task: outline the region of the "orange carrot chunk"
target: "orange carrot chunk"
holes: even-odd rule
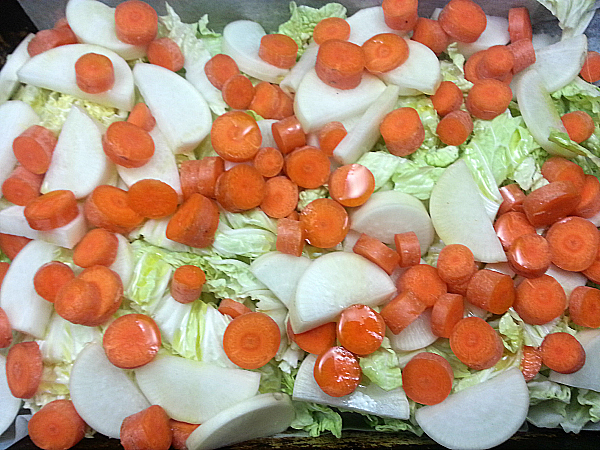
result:
[[[190,264],[179,266],[174,272],[171,281],[170,290],[171,296],[177,301],[181,303],[190,303],[199,298],[202,288],[206,281],[206,276],[203,270],[199,267]]]
[[[219,303],[218,310],[221,314],[228,315],[232,318],[235,318],[241,315],[246,313],[251,312],[251,309],[239,301],[234,300],[230,298],[223,298]]]
[[[494,314],[503,314],[514,304],[516,295],[513,281],[510,276],[502,273],[487,269],[477,270],[470,280],[467,288],[466,299],[471,303]]]
[[[332,199],[324,198],[319,198],[309,203],[302,211],[300,215],[300,222],[305,231],[307,241],[312,245],[319,248],[331,248],[341,243],[348,233],[349,227],[349,220],[348,215],[344,207]]]
[[[3,280],[10,266],[10,263],[5,261],[1,261],[0,264],[0,287],[1,287]]]
[[[255,119],[248,114],[242,111],[230,111],[216,118],[213,123],[211,130],[211,142],[217,154],[227,161],[238,162],[248,161],[253,159],[261,145],[262,137],[260,130]]]
[[[89,224],[95,227],[103,228],[111,232],[117,233],[126,234],[142,223],[143,217],[130,208],[128,203],[127,192],[114,186],[108,185],[98,185],[86,199],[84,206],[84,214]]]
[[[399,262],[399,267],[409,267],[420,263],[421,255],[421,250],[417,235],[411,231],[394,235],[394,241],[396,248],[396,250],[400,257]]]
[[[63,226],[69,223],[77,217],[79,210],[75,196],[71,190],[55,190],[42,195],[31,201],[25,206],[24,213],[26,219],[30,227],[36,230],[52,230]]]
[[[398,253],[379,240],[364,233],[362,233],[356,242],[353,247],[353,252],[362,256],[381,267],[389,276],[397,268],[400,257]]]
[[[466,106],[469,112],[474,116],[483,120],[491,120],[504,112],[512,100],[513,94],[509,85],[493,78],[488,78],[475,81],[466,99]]]
[[[0,250],[12,261],[16,256],[22,249],[26,245],[32,240],[22,236],[0,233]]]
[[[252,110],[265,119],[280,119],[284,117],[277,117],[279,110],[281,101],[285,99],[281,95],[281,88],[277,85],[264,81],[262,81],[255,85],[254,95],[248,109]]]
[[[383,318],[379,313],[368,306],[359,304],[355,304],[344,309],[341,313],[337,323],[337,338],[340,344],[346,349],[359,356],[365,356],[370,354],[377,350],[381,345],[385,336],[386,326]]]
[[[176,450],[188,450],[186,442],[191,433],[200,425],[179,421],[173,419],[169,419],[169,422],[173,436],[171,446]]]
[[[86,268],[96,265],[110,266],[116,259],[119,241],[115,234],[108,231],[102,228],[94,228],[86,233],[75,247],[73,253],[73,262],[80,267]]]
[[[84,421],[77,412],[71,400],[65,399],[58,399],[46,404],[32,416],[28,423],[28,434],[33,443],[38,447],[45,450],[62,450],[72,448],[84,438],[86,430],[86,425]]]
[[[117,5],[115,9],[115,29],[117,38],[123,42],[134,45],[148,45],[155,37],[158,30],[158,17],[156,12],[153,7],[143,1],[135,0],[128,0]]]
[[[244,110],[249,108],[255,94],[255,88],[249,78],[242,74],[237,74],[230,77],[224,84],[222,88],[222,97],[226,104],[231,108],[237,110]]]
[[[535,234],[535,229],[529,221],[524,213],[514,211],[510,211],[498,217],[494,224],[494,228],[499,239],[504,249],[508,250],[516,239],[522,235],[531,234]]]
[[[46,300],[53,303],[54,302],[59,291],[64,285],[75,277],[73,270],[67,264],[57,261],[52,261],[43,265],[37,270],[33,280],[35,292]]]
[[[158,405],[153,405],[141,411],[125,418],[122,423],[120,430],[120,442],[125,450],[138,450],[142,449],[155,450],[167,450],[171,447],[173,439],[173,433],[168,415],[162,407]]]
[[[531,21],[529,11],[526,7],[515,7],[509,9],[508,16],[508,29],[511,43],[523,39],[527,39],[531,40],[533,35]]]
[[[9,347],[12,342],[12,328],[10,322],[6,313],[1,307],[0,310],[0,350]]]
[[[551,248],[546,238],[535,233],[518,236],[507,251],[508,262],[513,271],[518,275],[529,278],[539,277],[547,271],[551,263]]]
[[[273,33],[275,34],[266,34],[261,39],[259,49],[259,57],[264,61],[279,68],[285,69],[289,69],[295,64],[298,51],[298,44],[290,37],[283,34]]]
[[[511,211],[523,212],[522,203],[526,196],[517,183],[513,183],[504,186],[499,189],[501,195],[503,200],[498,211],[498,216]]]
[[[387,72],[396,68],[403,64],[408,58],[409,52],[409,48],[404,38],[394,33],[382,33],[372,37],[365,41],[362,45],[365,61],[365,67],[370,73],[379,74]]]
[[[580,76],[586,81],[590,83],[594,83],[600,80],[600,53],[593,51],[588,51],[583,65],[580,71]]]
[[[336,322],[329,322],[298,334],[293,333],[290,322],[288,320],[287,327],[287,331],[290,338],[292,340],[303,350],[308,353],[319,355],[323,353],[336,344],[337,334],[337,326]]]
[[[359,46],[353,43],[347,41],[336,39],[331,39],[322,43],[319,48],[315,68],[317,75],[325,84],[338,89],[347,90],[355,88],[360,84],[365,66],[365,57],[363,49]]]
[[[581,190],[585,182],[585,175],[581,166],[565,158],[557,156],[551,157],[542,164],[541,171],[544,178],[550,182],[561,181],[571,181],[577,190]]]
[[[570,139],[578,143],[580,143],[590,138],[594,132],[595,128],[594,122],[591,116],[584,111],[573,111],[562,115],[561,120],[566,129]]]
[[[349,38],[351,30],[350,26],[345,19],[337,17],[328,17],[320,20],[313,29],[313,39],[315,43],[319,45],[330,39],[346,40]]]
[[[270,217],[278,219],[286,217],[294,211],[297,205],[299,196],[298,191],[298,186],[288,178],[284,176],[278,176],[267,180],[265,184],[265,195],[260,205],[261,210]]]
[[[600,212],[600,181],[595,175],[586,174],[584,180],[584,184],[580,192],[581,199],[574,211],[573,214],[587,219],[591,218]]]
[[[277,229],[276,248],[279,252],[296,256],[301,256],[303,250],[306,237],[306,233],[302,224],[299,220],[286,217],[278,220]]]
[[[74,44],[78,43],[77,38],[73,32],[69,27],[58,27],[60,28],[47,29],[38,31],[29,43],[27,48],[29,56],[33,57],[43,52],[63,45]]]
[[[466,142],[473,130],[473,122],[469,113],[462,110],[456,110],[448,113],[441,119],[436,128],[437,135],[444,144],[454,146],[458,146]]]
[[[555,278],[545,274],[537,278],[528,278],[523,280],[516,288],[515,300],[513,304],[513,308],[526,323],[534,325],[541,325],[547,323],[563,314],[567,304],[567,299],[564,290]]]
[[[285,155],[291,152],[295,149],[306,145],[306,135],[299,121],[296,116],[293,115],[277,121],[271,125],[273,137],[279,150]]]
[[[178,195],[174,188],[170,185],[162,181],[155,179],[141,179],[130,186],[127,192],[127,199],[129,207],[144,218],[157,219],[171,215],[177,210],[178,200]]]
[[[349,207],[354,207],[362,205],[367,201],[374,191],[375,187],[375,180],[371,171],[365,166],[358,164],[348,164],[335,169],[331,174],[329,178],[328,184],[330,196],[344,206]]]
[[[464,70],[465,78],[472,83],[474,83],[480,79],[478,75],[477,69],[485,53],[485,50],[480,50],[470,56],[466,61],[464,65]]]
[[[554,222],[572,213],[580,202],[581,197],[577,188],[569,181],[555,181],[541,187],[529,193],[523,202],[523,209],[530,223],[536,228],[550,225]]]
[[[152,131],[156,123],[156,121],[154,117],[145,103],[139,102],[134,106],[129,115],[127,119],[127,122],[134,124],[148,132]]]
[[[463,317],[464,313],[464,298],[461,294],[447,293],[440,296],[432,308],[431,321],[431,329],[434,334],[440,337],[449,338],[454,327]]]
[[[144,314],[134,314],[122,315],[116,319],[109,325],[104,334],[102,344],[107,357],[112,364],[120,368],[127,369],[132,369],[143,366],[153,360],[160,348],[161,342],[161,336],[160,331],[153,319]]]
[[[40,196],[40,191],[44,176],[41,174],[36,174],[26,169],[24,166],[17,165],[6,180],[2,184],[2,194],[5,199],[16,205],[25,206]]]
[[[76,84],[83,92],[94,94],[105,92],[111,89],[115,82],[115,75],[112,61],[105,55],[94,53],[87,53],[78,58],[75,64]]]
[[[151,41],[147,48],[147,56],[150,63],[163,67],[174,72],[181,70],[184,66],[185,59],[178,44],[170,38],[162,37]]]
[[[20,164],[29,171],[36,174],[44,174],[49,167],[52,155],[57,142],[57,139],[53,132],[47,128],[39,125],[33,125],[27,129],[16,138],[14,140],[12,146],[14,154]]]
[[[281,173],[284,165],[284,158],[282,152],[278,149],[274,147],[260,147],[253,160],[253,165],[263,177],[268,178],[275,177]]]
[[[599,250],[593,263],[586,269],[581,273],[584,275],[591,281],[597,284],[600,284],[600,246]]]
[[[549,229],[546,235],[550,251],[552,263],[565,270],[577,272],[587,269],[594,261],[596,257],[600,243],[600,233],[594,224],[588,220],[584,218],[576,216],[570,216],[554,223]]]
[[[586,353],[580,342],[571,334],[564,332],[555,332],[547,335],[542,342],[540,347],[542,362],[545,366],[559,373],[569,374],[577,371],[582,368],[586,360]]]
[[[492,367],[501,359],[503,352],[503,343],[498,333],[493,329],[491,325],[481,318],[473,316],[464,318],[459,321],[453,329],[449,339],[451,348],[453,352],[459,360],[469,367],[476,370],[483,370]]]
[[[414,108],[406,107],[402,107],[392,111],[385,116],[380,125],[380,132],[390,153],[402,157],[407,156],[413,153],[420,147],[424,140],[425,134],[424,128],[418,112]]]
[[[536,62],[536,54],[531,39],[522,39],[515,42],[513,42],[507,46],[513,55],[514,63],[512,73],[515,75]]]
[[[223,337],[223,347],[227,356],[233,363],[242,368],[250,370],[262,367],[268,363],[276,354],[279,348],[281,338],[279,328],[277,324],[271,317],[264,313],[260,312],[250,312],[239,316],[234,319],[228,324]]]
[[[504,45],[494,45],[485,50],[481,59],[476,68],[478,77],[480,78],[493,78],[502,81],[508,74],[512,72],[515,63],[514,59],[514,55],[510,48]]]
[[[131,168],[141,167],[151,159],[155,151],[154,141],[148,132],[142,128],[126,121],[118,121],[112,123],[107,129],[102,141],[105,154],[116,164],[124,167]]]
[[[427,264],[418,264],[408,268],[398,279],[396,283],[399,292],[410,290],[428,307],[433,306],[440,295],[447,293],[447,285],[440,277],[436,268]]]
[[[408,398],[417,403],[428,405],[438,404],[448,397],[451,391],[454,375],[452,368],[447,360],[440,355],[429,352],[421,352],[410,359],[402,371],[402,386]]]
[[[194,193],[199,193],[210,198],[215,198],[215,189],[217,181],[220,175],[225,171],[224,166],[224,160],[219,156],[209,156],[198,160],[186,160],[181,163],[180,168],[180,179],[184,200],[186,200]]]
[[[453,81],[442,81],[434,94],[430,98],[437,113],[443,117],[451,112],[459,109],[463,102],[463,94],[459,87]]]
[[[234,60],[228,55],[220,53],[214,56],[206,62],[204,69],[206,76],[213,86],[220,90],[222,89],[224,84],[234,75],[240,74],[239,68]]]
[[[542,367],[542,357],[539,348],[525,345],[522,349],[522,355],[520,365],[520,369],[523,374],[525,381],[529,381],[535,377],[539,372]]]
[[[317,138],[319,143],[319,147],[326,155],[331,156],[333,155],[334,151],[337,146],[347,134],[347,130],[341,122],[336,121],[332,121],[323,126],[317,133]]]
[[[246,164],[238,164],[226,171],[218,178],[215,190],[215,197],[219,204],[225,209],[232,212],[239,212],[249,210],[259,206],[264,199],[266,194],[266,183],[263,177],[254,166]]]
[[[203,248],[212,245],[219,221],[219,211],[215,202],[199,193],[194,193],[182,204],[171,218],[168,223],[166,231],[166,237],[174,241],[197,248]]]
[[[362,371],[357,357],[342,346],[335,346],[330,348],[318,356],[313,371],[315,380],[323,392],[333,397],[340,397],[353,393],[358,386],[360,382]]]
[[[115,272],[106,266],[96,265],[84,269],[77,277],[77,279],[87,282],[97,287],[99,293],[98,312],[94,318],[89,321],[89,326],[95,326],[104,325],[115,313],[121,305],[123,294],[123,284],[119,275]]]
[[[453,39],[460,42],[470,43],[476,41],[487,26],[487,18],[484,11],[478,4],[471,0],[452,0],[446,4],[440,13],[438,19],[441,26],[448,35]]]
[[[330,172],[330,161],[326,154],[316,147],[307,145],[296,149],[290,153],[285,157],[284,169],[287,176],[299,186],[308,189],[313,189],[321,186],[325,184],[329,178]]]
[[[54,306],[56,313],[64,319],[72,323],[87,326],[94,326],[98,318],[101,314],[100,310],[101,304],[101,297],[99,289],[97,285],[77,277],[66,282],[57,293],[54,302]]]
[[[413,29],[418,19],[418,0],[383,0],[382,5],[385,22],[390,28],[401,31],[409,31]]]
[[[591,328],[600,328],[600,292],[597,288],[586,286],[577,286],[571,293],[569,297],[569,304],[568,306],[570,319],[574,324]]]
[[[415,320],[419,315],[425,311],[427,305],[423,302],[410,290],[402,291],[402,292],[385,305],[381,310],[381,314],[387,326],[393,334],[398,334]]]
[[[438,56],[445,51],[450,43],[450,38],[440,25],[439,21],[423,17],[419,17],[414,27],[411,39],[424,45],[431,49]]]
[[[6,379],[10,390],[13,396],[18,398],[27,399],[31,398],[37,391],[41,381],[43,369],[42,355],[37,342],[33,341],[26,341],[17,343],[11,346],[6,355]]]
[[[464,245],[460,244],[449,244],[442,248],[439,254],[436,267],[440,278],[447,283],[455,283],[467,281],[473,276],[477,269],[472,251]]]

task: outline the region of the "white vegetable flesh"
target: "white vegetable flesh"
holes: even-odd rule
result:
[[[9,100],[19,84],[17,73],[24,63],[30,59],[28,51],[28,44],[35,35],[33,33],[29,33],[19,44],[11,54],[7,56],[5,63],[0,69],[0,105]]]
[[[21,406],[22,400],[13,396],[8,385],[6,373],[6,357],[0,353],[0,403],[2,406],[0,409],[0,435],[4,433],[10,426],[13,422],[19,411]]]
[[[376,35],[384,33],[392,33],[401,35],[405,34],[389,27],[385,22],[383,11],[381,7],[375,6],[367,8],[362,8],[346,19],[350,26],[351,32],[348,41],[361,46],[367,40]]]
[[[458,51],[468,58],[473,54],[477,52],[488,48],[495,45],[505,45],[509,43],[510,37],[508,30],[508,19],[505,17],[487,15],[486,28],[476,41],[471,43],[457,42],[457,47]]]
[[[422,313],[411,323],[399,333],[395,334],[388,331],[387,335],[389,339],[392,349],[399,352],[412,351],[423,348],[434,343],[439,338],[431,331],[431,308],[428,308]]]
[[[552,381],[569,386],[584,389],[589,389],[595,391],[600,391],[600,379],[598,376],[600,369],[600,330],[594,329],[587,329],[575,335],[582,345],[586,353],[586,358],[584,366],[576,372],[569,374],[564,374],[553,371],[551,371],[549,378]]]

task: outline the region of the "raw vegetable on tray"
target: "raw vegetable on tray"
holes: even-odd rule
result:
[[[167,3],[164,17],[145,1],[127,0],[112,8],[97,0],[68,0],[64,20],[23,40],[0,72],[0,435],[12,427],[17,415],[28,417],[28,434],[35,445],[46,450],[66,449],[97,433],[119,440],[124,449],[210,449],[295,430],[314,437],[327,432],[339,437],[347,425],[373,431],[425,435],[449,449],[484,449],[503,443],[527,423],[576,433],[599,420],[600,394],[600,130],[600,55],[588,49],[585,30],[594,13],[594,2],[539,1],[558,18],[562,36],[534,33],[528,8],[514,6],[503,16],[490,16],[473,0],[452,0],[429,16],[419,17],[417,0],[387,0],[349,15],[343,4],[329,3],[318,9],[290,2],[290,19],[268,34],[257,21],[237,20],[214,33],[207,16],[188,24]]]

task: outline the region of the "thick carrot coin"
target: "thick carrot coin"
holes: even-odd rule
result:
[[[300,187],[308,189],[313,189],[321,186],[325,184],[329,178],[330,172],[330,161],[326,154],[316,147],[307,145],[296,149],[287,155],[285,159],[284,167],[286,175]]]
[[[362,373],[358,359],[355,355],[341,346],[336,346],[330,348],[326,351],[318,356],[313,371],[315,380],[323,392],[333,397],[341,397],[352,393],[359,385]]]
[[[595,176],[590,174],[586,174],[584,180],[584,184],[580,192],[581,199],[572,214],[589,219],[596,215],[600,210],[600,180]]]
[[[510,276],[502,273],[487,269],[483,269],[476,272],[469,281],[467,289],[466,298],[469,302],[481,308],[494,314],[503,314],[514,304],[516,296],[514,282]]]
[[[529,278],[525,279],[516,287],[513,308],[526,323],[533,325],[542,325],[551,321],[562,315],[567,306],[567,299],[563,288],[556,279],[545,274],[537,278]]]
[[[430,98],[437,113],[443,117],[451,112],[459,109],[463,102],[463,94],[459,87],[453,81],[442,81],[434,94]]]
[[[276,108],[273,114],[270,118],[278,120],[294,115],[294,101],[292,97],[287,93],[278,85],[274,85],[276,88],[278,95],[278,103]]]
[[[474,116],[483,120],[490,120],[505,112],[512,100],[513,94],[509,85],[501,81],[491,78],[476,80],[466,98],[466,106],[469,112]]]
[[[43,265],[37,270],[33,280],[34,288],[37,294],[49,302],[53,303],[59,291],[64,285],[75,277],[75,275],[71,267],[64,263],[57,261],[52,261]]]
[[[265,194],[260,206],[261,210],[270,217],[278,219],[286,217],[294,211],[297,205],[299,196],[298,190],[298,186],[288,178],[284,176],[278,176],[267,180],[265,184]]]
[[[486,78],[493,78],[502,81],[508,74],[512,72],[514,65],[514,55],[508,47],[504,45],[494,45],[485,50],[481,59],[476,68],[478,77],[481,79]]]
[[[116,259],[119,242],[115,234],[101,228],[94,228],[86,233],[86,234],[75,247],[73,253],[73,262],[80,267],[86,268],[95,265],[99,265],[110,266]]]
[[[152,131],[156,123],[156,121],[154,117],[145,103],[139,102],[134,106],[129,115],[127,119],[127,122],[134,124],[148,132]]]
[[[313,29],[313,41],[319,45],[330,39],[346,40],[349,38],[351,30],[350,26],[345,19],[337,17],[328,17],[320,20]]]
[[[315,68],[317,75],[322,82],[337,89],[348,90],[356,87],[360,84],[365,66],[365,58],[363,50],[360,46],[347,41],[336,39],[332,39],[324,42],[320,45],[317,57]]]
[[[477,68],[483,57],[486,50],[480,50],[468,57],[464,65],[464,70],[465,78],[472,83],[474,83],[480,79],[478,75]]]
[[[179,46],[176,42],[171,39],[166,37],[151,40],[147,48],[147,56],[150,63],[163,67],[174,72],[181,70],[184,66],[185,59]]]
[[[393,155],[402,157],[407,156],[413,153],[420,147],[424,140],[425,136],[424,128],[418,112],[414,108],[406,107],[402,107],[392,111],[385,116],[380,125],[380,132],[385,142],[387,148]]]
[[[273,137],[279,150],[285,155],[291,152],[295,149],[306,145],[306,135],[297,117],[292,115],[276,122],[271,125]]]
[[[267,34],[262,37],[260,42],[258,56],[264,61],[279,68],[288,69],[292,67],[296,63],[296,59],[298,51],[298,44],[290,37],[283,34],[273,33],[275,34]]]
[[[454,327],[464,316],[464,299],[461,294],[447,293],[440,296],[432,308],[431,321],[431,330],[435,335],[440,337],[449,338]]]
[[[300,222],[305,231],[307,241],[312,245],[319,248],[332,248],[339,244],[346,236],[348,232],[350,224],[348,215],[344,207],[332,199],[324,198],[319,198],[309,203],[302,211],[300,215]]]
[[[73,278],[64,284],[57,293],[54,302],[54,306],[56,313],[64,319],[72,323],[87,326],[94,326],[101,314],[101,295],[98,286],[80,278]]]
[[[336,322],[329,322],[298,334],[293,333],[289,320],[288,323],[287,330],[290,337],[301,349],[308,353],[319,355],[323,353],[336,344],[337,336],[337,326]]]
[[[570,139],[578,143],[580,143],[590,138],[594,132],[595,128],[595,124],[591,116],[584,111],[572,111],[561,116],[561,120],[566,129]]]
[[[161,342],[161,336],[160,331],[153,319],[146,315],[142,314],[127,314],[117,318],[109,325],[104,334],[102,344],[107,357],[112,364],[120,368],[127,369],[132,369],[143,366],[153,360],[160,348]]]
[[[18,398],[27,399],[31,398],[37,391],[41,381],[43,369],[42,356],[38,343],[34,341],[19,342],[10,347],[6,356],[6,379],[10,390],[13,396]]]
[[[151,159],[155,151],[154,141],[148,132],[142,128],[127,121],[118,121],[112,123],[107,129],[102,139],[103,149],[108,158],[116,164],[124,167],[131,168],[141,167]]]
[[[115,75],[112,61],[107,56],[96,53],[87,53],[78,58],[75,64],[76,84],[82,91],[87,93],[96,94],[108,91],[114,86],[115,80]]]
[[[400,258],[398,263],[400,267],[407,267],[419,264],[421,257],[421,250],[419,241],[417,235],[412,231],[393,235],[397,253],[399,254]]]
[[[173,438],[173,433],[170,420],[164,409],[158,405],[153,405],[125,418],[122,423],[120,430],[120,442],[124,450],[139,450],[143,449],[154,450],[167,450],[171,447]]]
[[[353,247],[353,252],[362,256],[381,267],[389,276],[398,266],[400,257],[398,253],[379,240],[364,233],[362,233],[356,242]]]
[[[24,206],[40,196],[41,185],[43,181],[44,175],[31,172],[19,164],[10,174],[2,184],[2,194],[4,198],[15,205]]]
[[[213,123],[211,130],[211,142],[215,151],[225,160],[235,162],[249,161],[254,157],[261,145],[262,137],[260,130],[255,119],[248,114],[242,111],[230,111],[216,118]]]
[[[559,373],[567,374],[575,372],[582,368],[586,360],[586,353],[580,342],[571,334],[564,332],[555,332],[547,335],[542,342],[540,349],[543,364],[547,367]]]
[[[531,39],[522,39],[507,45],[508,49],[512,52],[514,60],[512,74],[516,74],[530,66],[536,62],[536,53]],[[510,82],[510,80],[501,80],[505,82]]]
[[[438,404],[447,398],[451,391],[454,375],[452,368],[447,360],[440,355],[429,352],[421,352],[411,358],[402,371],[402,386],[408,398],[417,403],[428,405]]]
[[[28,434],[33,443],[38,447],[45,450],[62,450],[72,448],[85,437],[86,428],[86,424],[77,412],[71,400],[65,399],[58,399],[46,404],[32,416],[28,423]]]
[[[419,17],[414,27],[411,39],[424,45],[431,49],[436,55],[440,55],[447,48],[450,43],[450,39],[437,20],[435,20],[423,17]]]
[[[509,9],[508,16],[508,29],[511,43],[523,39],[527,39],[531,40],[533,35],[532,26],[529,11],[526,7],[515,7]]]
[[[97,316],[90,321],[90,326],[97,326],[105,324],[113,315],[121,305],[123,294],[123,284],[121,278],[116,272],[105,266],[95,265],[84,269],[76,278],[89,283],[97,287],[100,297],[98,305],[99,309]]]
[[[585,175],[581,166],[565,158],[557,156],[553,156],[548,159],[542,164],[541,171],[542,174],[545,179],[550,182],[561,181],[571,181],[577,190],[581,190],[585,182]]]
[[[115,9],[115,29],[118,39],[126,43],[136,45],[147,45],[155,38],[158,28],[158,17],[156,11],[148,4],[142,1],[136,0],[128,0],[117,5]]]
[[[77,37],[69,27],[47,29],[38,31],[28,44],[27,50],[30,57],[35,56],[43,52],[63,45],[74,44],[78,43]]]
[[[376,311],[365,305],[358,304],[345,308],[341,313],[337,323],[337,337],[340,344],[346,349],[359,356],[365,356],[370,354],[377,350],[381,345],[385,336],[386,325],[382,316]]]
[[[13,140],[12,148],[17,161],[26,169],[31,172],[37,174],[42,174],[46,172],[49,166],[53,152],[57,142],[57,139],[53,132],[47,128],[40,125],[34,125],[26,129],[26,130]]]
[[[487,18],[485,12],[478,4],[471,0],[452,0],[446,4],[440,13],[438,19],[441,26],[448,35],[453,39],[460,42],[471,43],[477,40],[487,25]]]
[[[306,233],[302,223],[298,220],[286,217],[278,220],[277,225],[277,229],[276,248],[279,252],[296,256],[301,256],[304,246],[306,237]]]
[[[420,314],[424,312],[428,305],[423,302],[411,291],[403,291],[384,306],[381,310],[381,315],[390,331],[395,334],[399,333],[417,318]]]
[[[569,318],[574,324],[591,328],[600,328],[600,292],[597,288],[586,286],[577,286],[571,293],[569,297]]]
[[[128,205],[137,213],[145,218],[156,219],[166,217],[172,214],[177,210],[178,202],[178,194],[172,186],[162,181],[155,179],[143,179],[136,182],[130,186],[127,192]]]
[[[250,370],[262,367],[268,363],[276,354],[279,348],[280,342],[280,331],[278,325],[271,317],[264,313],[260,312],[251,312],[239,316],[230,322],[225,331],[223,338],[223,347],[227,356],[233,363],[242,368]]]
[[[375,180],[371,171],[365,166],[358,164],[348,164],[335,169],[330,175],[328,184],[330,196],[344,206],[349,207],[355,207],[364,204],[375,190]]]
[[[239,301],[234,300],[230,298],[222,298],[219,303],[218,310],[221,314],[228,315],[232,318],[235,318],[241,315],[246,313],[251,312],[251,309],[243,303]]]
[[[466,142],[473,130],[473,124],[471,116],[468,112],[461,110],[456,110],[450,112],[441,119],[436,128],[437,135],[444,144],[454,146],[458,146]]]
[[[186,442],[191,433],[197,428],[198,428],[199,424],[195,424],[184,422],[178,421],[173,419],[169,419],[169,422],[173,436],[171,446],[176,450],[188,450]]]
[[[600,80],[600,53],[593,51],[588,51],[583,65],[580,71],[580,76],[586,81],[590,83],[594,83]]]
[[[226,81],[233,76],[239,74],[240,72],[236,62],[228,55],[221,53],[215,55],[207,61],[204,67],[205,74],[212,85],[218,89],[221,90]]]
[[[584,218],[576,216],[570,216],[554,223],[549,229],[546,235],[550,250],[552,263],[565,270],[576,272],[582,271],[588,268],[595,261],[600,243],[600,233],[594,224],[588,220]]]
[[[369,72],[377,74],[385,73],[400,66],[408,59],[409,51],[408,45],[403,37],[393,33],[382,33],[372,37],[363,43],[362,47],[365,60],[365,67]]]
[[[12,261],[16,256],[23,248],[26,245],[32,240],[22,236],[0,233],[0,250]]]
[[[0,309],[0,349],[9,347],[12,342],[12,328],[10,322],[6,313],[1,307]]]
[[[529,193],[523,202],[523,209],[530,223],[537,228],[549,225],[560,219],[565,217],[573,212],[579,203],[581,198],[579,191],[570,181],[555,181],[541,187]]]
[[[418,264],[408,268],[398,279],[396,283],[399,292],[410,290],[428,307],[433,306],[440,295],[447,293],[447,285],[440,277],[436,268],[427,264]]]
[[[75,196],[71,190],[55,190],[42,195],[28,203],[25,207],[24,212],[25,217],[30,227],[36,230],[46,231],[61,227],[69,223],[77,217],[79,210]]]
[[[10,266],[10,263],[5,261],[1,261],[0,264],[0,287],[1,287],[3,280]]]
[[[464,318],[459,321],[453,329],[449,339],[451,349],[458,359],[470,368],[477,370],[483,370],[492,367],[501,359],[503,352],[503,345],[502,340],[497,332],[493,329],[491,325],[481,318],[473,316]]]
[[[440,278],[447,283],[453,283],[464,282],[471,278],[477,269],[472,251],[464,245],[460,244],[449,244],[442,248],[439,254],[436,267]]]
[[[600,246],[598,252],[594,261],[589,267],[581,273],[586,276],[589,280],[597,284],[600,284]]]
[[[384,20],[388,27],[401,31],[409,31],[413,29],[418,18],[418,0],[384,0],[382,3],[382,7],[384,16]]]
[[[521,236],[528,234],[535,234],[535,229],[529,221],[524,213],[514,211],[510,211],[498,217],[494,224],[494,228],[499,239],[504,249],[508,250],[516,239]]]
[[[231,108],[237,110],[243,110],[248,109],[255,95],[255,88],[249,78],[242,74],[237,74],[230,77],[224,84],[222,88],[222,97],[226,104]]]
[[[535,233],[522,235],[516,238],[506,253],[509,265],[514,272],[518,275],[529,278],[539,277],[547,271],[551,263],[551,248],[546,238]]]
[[[215,188],[215,197],[219,204],[225,209],[232,212],[239,212],[249,210],[259,206],[264,199],[266,192],[266,183],[264,178],[255,167],[247,164],[238,164],[223,173],[218,179]]]
[[[84,212],[86,219],[90,225],[108,230],[115,233],[126,234],[142,223],[144,218],[129,207],[127,192],[117,187],[109,185],[98,185],[86,199],[84,206]]]
[[[525,381],[529,381],[535,377],[539,372],[542,367],[542,357],[539,348],[525,345],[522,349],[522,354],[520,364],[520,369],[523,374]]]
[[[282,152],[278,149],[274,147],[260,147],[253,160],[253,165],[263,177],[268,178],[275,177],[281,173],[284,165],[284,158]]]
[[[278,115],[281,102],[284,98],[281,95],[282,90],[279,86],[265,81],[262,81],[255,85],[254,96],[248,108],[256,113],[265,119],[280,119],[284,117],[275,117]]]
[[[510,211],[523,212],[522,204],[526,196],[522,189],[516,183],[513,183],[500,187],[499,190],[503,200],[498,210],[497,216],[499,216]]]
[[[193,265],[182,265],[175,269],[171,281],[170,292],[172,297],[177,301],[181,303],[190,303],[199,298],[202,288],[206,281],[206,276],[204,272],[200,267]]]
[[[320,149],[329,156],[333,156],[334,151],[337,146],[347,134],[347,131],[344,125],[340,122],[336,121],[332,121],[323,126],[317,133],[317,137]]]
[[[171,218],[168,223],[166,231],[166,237],[174,241],[197,248],[203,248],[212,244],[214,240],[214,236],[218,227],[219,219],[219,211],[215,202],[199,193],[194,193],[182,204]]]
[[[194,193],[199,193],[210,198],[215,198],[215,189],[217,181],[220,175],[225,171],[223,158],[219,156],[208,156],[198,160],[186,160],[181,163],[180,168],[180,180],[182,187],[183,197],[185,201]]]

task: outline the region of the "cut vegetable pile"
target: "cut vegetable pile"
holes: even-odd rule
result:
[[[188,25],[167,3],[165,17],[140,0],[125,0],[113,8],[95,0],[69,0],[62,21],[23,40],[0,71],[0,435],[9,429],[19,411],[30,410],[29,437],[44,450],[62,450],[98,433],[118,440],[125,449],[211,449],[294,430],[340,436],[346,425],[381,432],[425,434],[448,449],[483,449],[500,445],[527,423],[576,433],[600,420],[600,106],[600,54],[588,50],[585,29],[593,14],[594,2],[545,2],[563,29],[562,39],[534,34],[528,9],[515,6],[504,16],[488,16],[473,0],[451,0],[430,17],[418,17],[418,0],[389,0],[349,15],[342,4],[330,3],[318,9],[290,4],[291,17],[274,32],[251,20],[231,21],[220,34],[211,30],[208,16]]]

